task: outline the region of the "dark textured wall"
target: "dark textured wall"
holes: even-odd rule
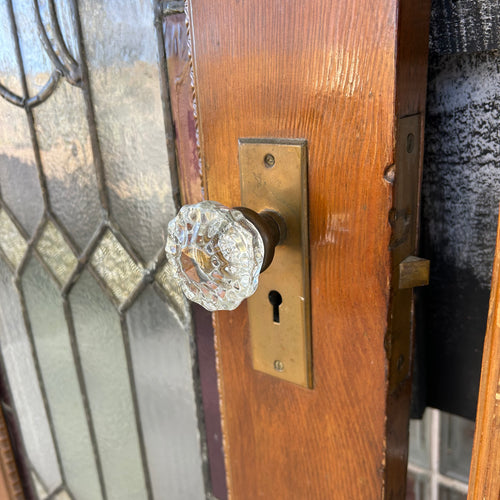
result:
[[[432,0],[430,35],[430,47],[431,53],[440,54],[450,54],[480,52],[495,50],[499,48],[500,30],[500,3],[496,0]]]
[[[434,0],[432,12],[422,204],[421,255],[431,259],[431,285],[419,291],[414,414],[419,415],[427,404],[471,419],[475,416],[481,364],[482,348],[485,333],[500,194],[500,135],[499,131],[500,65],[499,39],[500,5],[499,0]]]

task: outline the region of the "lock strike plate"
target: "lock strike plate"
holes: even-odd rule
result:
[[[307,145],[304,139],[254,139],[239,139],[239,161],[241,181],[241,204],[256,211],[271,210],[280,214],[286,225],[286,235],[284,241],[276,247],[274,258],[269,268],[262,273],[259,279],[259,286],[255,294],[247,299],[252,357],[254,369],[284,380],[312,389],[311,333],[307,185]]]

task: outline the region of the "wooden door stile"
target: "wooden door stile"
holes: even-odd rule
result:
[[[499,223],[496,246],[487,328],[484,346],[481,376],[473,451],[469,481],[469,490],[468,499],[473,500],[479,500],[500,498],[500,225]]]
[[[429,1],[389,0],[312,0],[308,2],[271,0],[264,2],[190,0],[189,11],[195,91],[206,197],[234,207],[240,204],[238,141],[239,137],[304,138],[308,141],[311,297],[314,389],[305,389],[253,370],[249,344],[247,311],[244,304],[234,311],[217,313],[215,321],[226,465],[230,498],[238,499],[269,499],[298,500],[403,498],[405,488],[411,363],[412,292],[396,290],[398,263],[416,251],[419,169],[412,173],[411,182],[398,177],[398,125],[405,116],[418,115],[420,132],[424,122],[429,10]],[[402,229],[390,219],[405,200],[409,188],[413,205]]]

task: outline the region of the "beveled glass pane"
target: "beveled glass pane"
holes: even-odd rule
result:
[[[431,438],[430,425],[431,427],[431,410],[427,410],[421,420],[410,420],[409,441],[409,462],[418,466],[429,469],[430,468]]]
[[[138,500],[147,498],[132,398],[122,334],[119,318],[114,308],[90,274],[86,270],[80,277],[70,294],[78,347],[93,420],[97,438],[99,454],[101,459],[106,487],[109,500]]]
[[[14,268],[18,267],[27,249],[27,243],[5,210],[0,209],[0,247],[2,251]]]
[[[201,499],[205,497],[203,484],[200,439],[194,389],[190,332],[179,321],[177,314],[150,288],[144,290],[128,313],[127,318],[135,379],[153,490],[157,498],[164,498],[167,491],[170,500]]]
[[[34,2],[26,2],[26,0],[13,0],[13,5],[17,27],[18,36],[21,50],[28,89],[29,96],[35,96],[47,81],[53,69],[53,65],[43,47],[39,35],[35,15]]]
[[[118,0],[95,2],[91,0],[83,0],[79,2],[97,124],[112,212],[120,227],[135,248],[146,261],[162,249],[167,222],[175,213],[172,196],[161,101],[157,57],[157,43],[154,25],[154,4],[148,0],[125,2]]]
[[[91,257],[90,261],[93,267],[106,284],[116,299],[121,302],[127,299],[134,289],[142,279],[143,273],[111,231],[107,230],[98,245]]]
[[[74,57],[75,60],[79,60],[78,53],[78,45],[74,27],[74,20],[75,16],[72,10],[72,2],[67,0],[54,0],[60,29],[64,40],[69,51]],[[49,0],[44,0],[40,3],[46,4]]]
[[[14,40],[11,33],[11,25],[8,10],[8,5],[5,1],[0,3],[0,83],[9,90],[19,96],[23,95],[18,64],[16,56]]]
[[[41,218],[43,211],[43,202],[26,115],[24,110],[15,106],[4,99],[0,97],[0,192],[4,200],[24,229],[32,236]],[[4,49],[0,44],[0,54]]]
[[[473,422],[461,417],[443,412],[440,413],[441,422],[440,451],[440,473],[467,483],[469,475],[475,425]]]
[[[31,258],[23,274],[22,282],[26,300],[26,304],[33,332],[34,340],[48,402],[54,425],[55,436],[60,453],[67,484],[78,500],[99,500],[101,496],[96,466],[79,385],[64,312],[59,290],[41,264],[35,258]]]
[[[61,483],[61,479],[55,451],[41,394],[28,337],[25,328],[19,299],[6,264],[0,259],[0,346],[15,407],[18,417],[28,458],[33,465],[45,487],[51,492]]]
[[[62,80],[52,95],[42,104],[33,110],[43,166],[52,210],[80,248],[84,248],[97,228],[101,217],[100,204],[85,107],[82,91]]]
[[[77,264],[77,260],[71,249],[64,239],[61,233],[51,221],[47,221],[42,234],[36,244],[36,248],[45,262],[54,274],[60,285],[64,285],[68,280],[75,269]]]

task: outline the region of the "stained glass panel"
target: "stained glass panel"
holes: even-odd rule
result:
[[[0,3],[0,107],[0,251],[4,261],[0,261],[0,348],[27,456],[33,488],[40,499],[76,500],[166,498],[176,500],[205,498],[204,461],[202,449],[189,309],[180,290],[167,279],[164,265],[156,260],[164,251],[164,228],[175,210],[170,170],[175,168],[172,138],[165,136],[165,120],[160,83],[162,64],[158,65],[158,46],[162,47],[162,27],[157,1],[135,0],[130,2],[81,0],[10,0]]]

